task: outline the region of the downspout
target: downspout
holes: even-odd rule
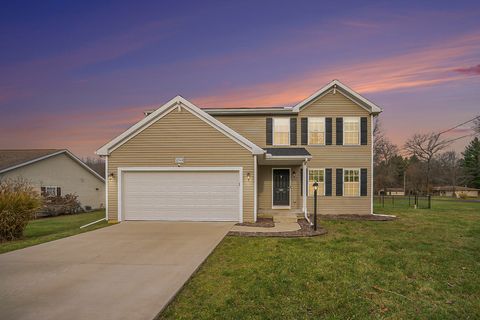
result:
[[[311,226],[312,224],[308,216],[307,207],[307,192],[306,187],[308,184],[306,180],[307,178],[307,169],[306,164],[308,160],[306,157],[305,160],[302,165],[303,173],[302,171],[303,181],[303,185],[301,189],[303,190],[302,198],[303,200],[303,207],[304,217]]]

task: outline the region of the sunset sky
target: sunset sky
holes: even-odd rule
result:
[[[0,14],[0,148],[67,148],[82,157],[93,156],[95,150],[143,117],[142,111],[157,107],[179,94],[201,107],[260,106],[292,106],[333,79],[339,79],[384,109],[381,117],[387,136],[400,146],[411,133],[444,130],[480,114],[480,1],[278,1],[154,1],[141,3],[117,1],[32,1],[3,2]],[[449,138],[460,137],[470,132],[467,126],[447,133]],[[460,152],[469,139],[461,139],[453,147]]]

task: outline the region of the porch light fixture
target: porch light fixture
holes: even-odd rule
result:
[[[113,180],[115,178],[115,174],[113,172],[108,175],[108,176],[110,180]]]
[[[295,179],[296,175],[296,173],[294,170],[292,173],[293,178]]]
[[[316,180],[313,184],[314,190],[314,231],[317,231],[317,199],[318,183]]]
[[[247,181],[250,181],[250,173],[247,173]]]

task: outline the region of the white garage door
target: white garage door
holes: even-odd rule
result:
[[[201,221],[239,221],[240,200],[239,195],[240,189],[238,171],[168,171],[130,172],[124,172],[122,185],[123,193],[123,215],[125,220],[178,220]]]

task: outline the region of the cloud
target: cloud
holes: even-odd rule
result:
[[[462,68],[454,69],[454,71],[460,73],[470,75],[480,75],[480,64],[478,64],[478,65],[466,68]]]
[[[233,106],[233,107],[257,105],[262,106],[292,105],[306,97],[319,88],[333,79],[338,79],[352,87],[360,93],[368,93],[407,89],[421,88],[464,79],[472,74],[453,72],[451,71],[459,68],[460,64],[478,60],[480,55],[480,33],[476,33],[449,40],[433,46],[421,48],[409,53],[397,55],[381,59],[361,62],[353,64],[336,66],[311,71],[297,75],[286,80],[265,83],[210,95],[197,97],[194,101],[201,106],[216,107]]]

